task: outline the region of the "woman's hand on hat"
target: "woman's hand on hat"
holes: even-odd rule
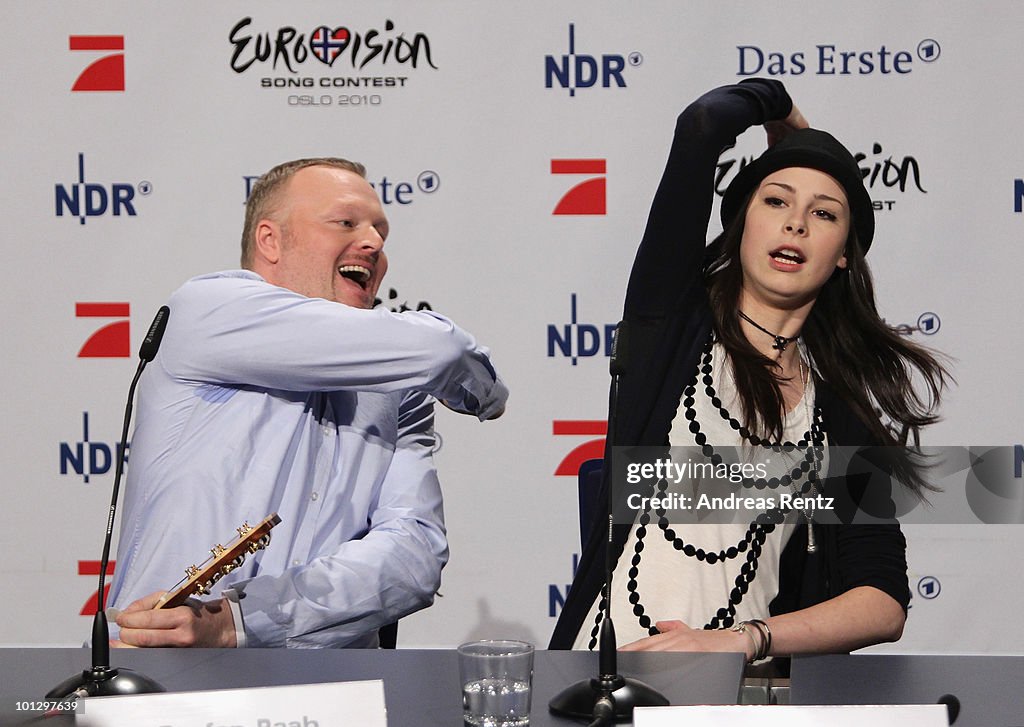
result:
[[[801,112],[798,107],[794,104],[789,114],[785,119],[766,122],[764,126],[767,136],[768,145],[772,146],[780,141],[790,133],[797,130],[810,127],[808,123]]]

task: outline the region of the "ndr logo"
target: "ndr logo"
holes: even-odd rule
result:
[[[918,43],[916,50],[891,50],[883,44],[876,50],[860,50],[840,49],[831,44],[816,45],[810,56],[804,51],[786,52],[767,50],[755,45],[736,45],[738,53],[738,76],[764,74],[770,76],[801,75],[809,70],[816,75],[855,75],[890,74],[905,75],[912,72],[915,59],[925,63],[934,63],[941,54],[941,48],[934,39],[926,39]]]
[[[88,484],[92,475],[103,475],[110,471],[111,467],[116,465],[117,459],[123,454],[120,444],[109,445],[105,443],[90,441],[89,436],[89,417],[88,412],[83,412],[83,439],[75,443],[60,442],[60,475],[66,475],[71,471],[78,475],[82,476],[84,483]],[[124,449],[126,456],[130,445]]]
[[[569,23],[569,52],[560,56],[549,55],[545,56],[545,87],[551,89],[556,83],[559,87],[568,89],[570,96],[575,96],[576,88],[589,88],[599,85],[603,88],[618,87],[623,89],[627,86],[623,73],[627,64],[634,67],[643,64],[643,57],[641,53],[634,51],[624,56],[620,54],[604,54],[599,57],[590,55],[576,53],[574,23]]]
[[[143,196],[149,195],[152,191],[152,184],[145,180],[135,186],[129,183],[113,183],[108,186],[98,183],[86,182],[85,172],[84,153],[78,153],[78,182],[71,185],[55,184],[55,206],[56,216],[61,217],[66,213],[79,218],[80,224],[84,225],[87,217],[101,216],[109,211],[115,216],[136,216],[135,201],[136,192]]]
[[[391,181],[386,175],[377,182],[368,180],[371,187],[377,191],[383,205],[408,205],[413,203],[418,194],[433,194],[439,190],[441,183],[439,174],[431,170],[425,170],[419,173],[415,181]],[[253,186],[261,175],[247,175],[243,177],[245,185],[245,201],[247,202]]]
[[[1024,179],[1015,179],[1014,184],[1014,209],[1016,213],[1021,213],[1024,208]]]
[[[571,299],[570,324],[549,324],[547,328],[547,357],[554,357],[559,354],[566,357],[570,357],[574,366],[578,364],[578,358],[600,355],[610,357],[616,324],[597,325],[578,322],[577,307],[577,294],[573,293]]]

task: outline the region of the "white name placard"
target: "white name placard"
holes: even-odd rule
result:
[[[818,727],[862,727],[867,724],[873,727],[948,727],[947,708],[940,704],[928,705],[872,705],[706,706],[678,706],[637,708],[634,713],[634,727],[720,727]]]
[[[84,713],[76,716],[76,724],[85,727],[387,727],[383,683],[379,680],[365,681],[157,694],[87,698],[84,702]]]

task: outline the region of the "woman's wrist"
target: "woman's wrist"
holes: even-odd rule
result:
[[[741,647],[742,652],[744,653],[746,662],[750,663],[756,660],[761,649],[762,638],[760,632],[757,628],[746,621],[742,621],[729,630],[736,634],[736,644]]]
[[[741,621],[729,630],[743,637],[743,650],[748,663],[761,660],[770,655],[772,643],[772,636],[771,631],[766,622],[760,619],[752,619],[747,621]]]
[[[771,654],[772,642],[772,633],[767,623],[760,619],[753,619],[748,622],[748,627],[756,628],[761,638],[761,647],[756,658],[758,660],[766,658]]]

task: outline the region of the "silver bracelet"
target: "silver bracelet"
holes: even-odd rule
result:
[[[772,634],[770,629],[765,621],[758,619],[752,619],[746,623],[755,627],[761,635],[762,639],[763,652],[756,659],[762,659],[768,656],[770,652],[772,643]]]
[[[732,631],[745,633],[752,643],[754,647],[754,651],[753,656],[747,661],[750,663],[764,657],[759,655],[764,645],[764,636],[760,629],[756,628],[751,622],[745,621],[741,621],[730,629]],[[760,640],[754,636],[755,629],[760,637]]]

